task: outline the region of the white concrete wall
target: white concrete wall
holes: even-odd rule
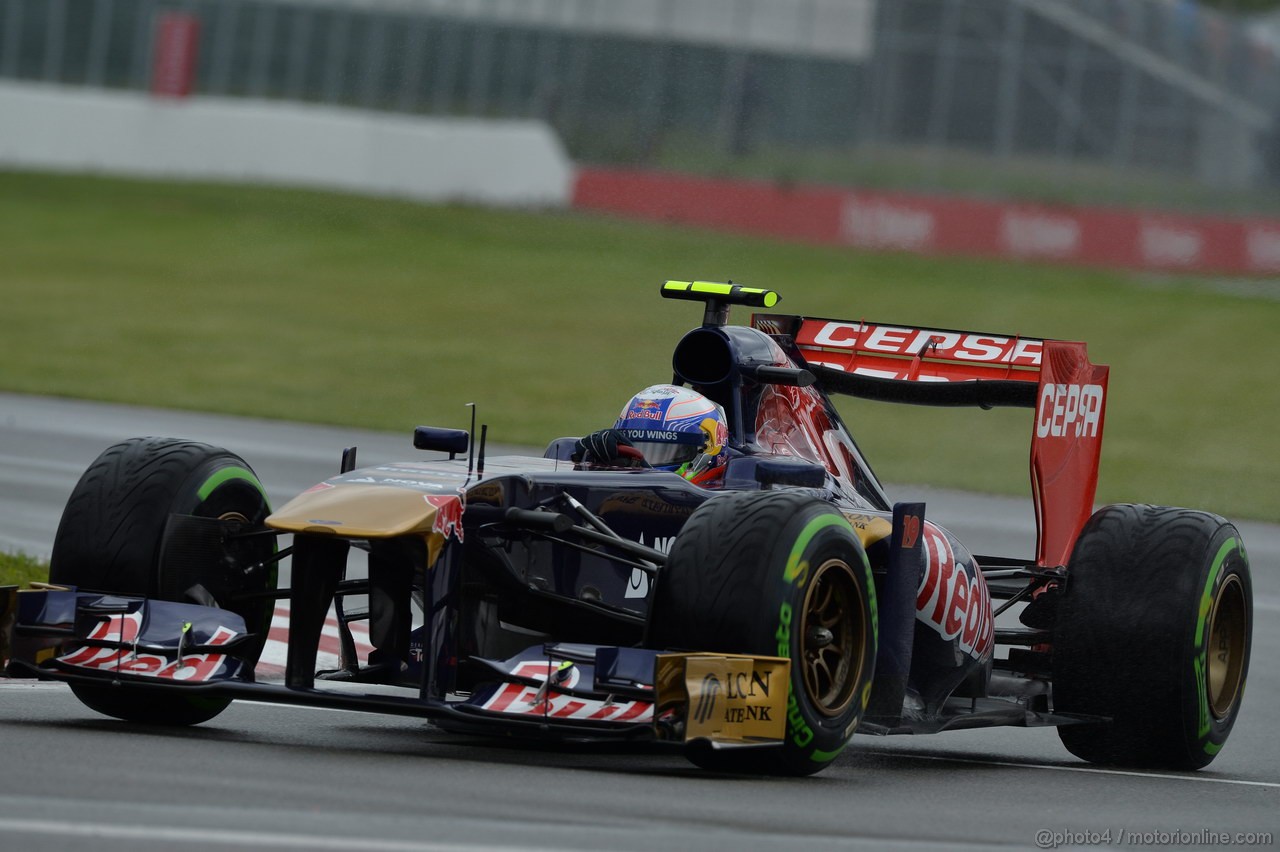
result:
[[[637,37],[655,37],[688,43],[737,46],[783,53],[867,60],[873,49],[875,17],[880,0],[615,0],[609,3],[592,0],[340,0],[343,5],[364,8],[423,11],[472,19],[552,28],[561,31],[606,33]],[[335,0],[294,0],[303,3],[333,5]]]
[[[566,206],[570,197],[573,168],[554,132],[544,122],[410,117],[367,111],[269,101],[197,97],[179,100],[154,98],[147,95],[39,84],[0,83],[0,166],[171,178],[252,182],[344,190],[436,202],[455,201],[497,205]]]

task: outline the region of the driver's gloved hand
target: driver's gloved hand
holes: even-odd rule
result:
[[[579,439],[570,460],[576,462],[586,461],[607,464],[619,459],[619,446],[631,447],[633,445],[615,429],[604,429],[592,433]]]

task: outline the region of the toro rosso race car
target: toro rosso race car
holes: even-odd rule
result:
[[[354,448],[344,451],[339,472],[273,511],[251,467],[231,451],[185,440],[142,438],[111,446],[84,473],[67,503],[52,553],[49,585],[4,594],[8,674],[64,681],[88,708],[132,722],[185,725],[210,720],[237,698],[420,716],[449,731],[582,742],[653,741],[681,749],[696,765],[723,770],[808,775],[833,762],[856,732],[884,735],[994,726],[1055,726],[1069,751],[1093,763],[1199,768],[1220,751],[1240,710],[1251,648],[1252,593],[1246,549],[1232,524],[1204,511],[1143,505],[1093,507],[1109,369],[1089,363],[1084,343],[765,313],[743,326],[728,325],[730,305],[774,308],[776,293],[726,284],[670,281],[662,296],[704,302],[704,319],[674,347],[673,385],[705,395],[724,411],[724,469],[710,487],[655,465],[624,445],[620,459],[593,458],[573,437],[553,440],[543,457],[486,457],[484,431],[418,427],[413,445],[433,458],[357,469]],[[1032,558],[975,555],[915,503],[893,503],[836,412],[830,394],[923,405],[1029,408],[1030,466],[1038,539]],[[288,651],[282,678],[254,677],[277,600],[289,601]],[[327,617],[336,620],[343,650],[336,670],[317,672],[317,650]],[[373,650],[360,659],[350,626],[365,619]],[[288,556],[292,581],[278,589],[277,566]]]

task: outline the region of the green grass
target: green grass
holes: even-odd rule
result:
[[[863,253],[577,215],[439,207],[301,191],[0,173],[0,293],[5,307],[0,389],[403,431],[417,424],[465,426],[467,402],[475,402],[492,441],[540,446],[549,438],[608,425],[631,392],[670,377],[670,352],[679,335],[700,322],[699,305],[658,299],[658,285],[666,278],[726,280],[778,289],[788,312],[1088,340],[1093,361],[1113,365],[1099,499],[1148,501],[1208,508],[1234,516],[1280,518],[1280,459],[1271,436],[1280,401],[1274,374],[1280,353],[1280,298],[1276,282],[1259,282],[1243,294],[1216,282],[1021,264]],[[840,406],[882,478],[1025,494],[1030,411],[950,411],[847,401]]]
[[[4,552],[0,551],[0,585],[18,585],[23,586],[32,581],[48,582],[49,567],[46,562],[23,554]]]

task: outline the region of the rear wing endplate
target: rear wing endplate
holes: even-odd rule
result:
[[[1109,368],[1089,362],[1085,343],[954,330],[779,315],[755,315],[751,325],[767,333],[788,338],[825,391],[881,401],[942,406],[1025,407],[1034,409],[1030,459],[1030,477],[1038,531],[1036,563],[1045,567],[1065,565],[1080,529],[1092,513],[1099,466]]]

